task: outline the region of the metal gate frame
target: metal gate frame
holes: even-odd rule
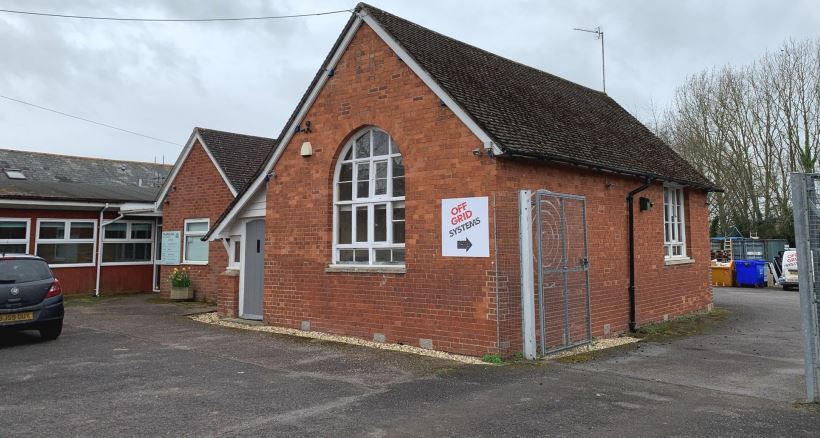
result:
[[[519,193],[519,234],[521,271],[521,295],[523,354],[526,359],[534,359],[537,353],[544,355],[590,343],[592,338],[588,251],[588,232],[586,222],[586,199],[582,196],[556,193],[545,190],[530,191],[522,189]],[[546,341],[546,326],[544,290],[544,274],[560,274],[563,279],[563,313],[564,345],[547,350]],[[543,261],[544,251],[542,231],[541,203],[548,197],[557,198],[560,215],[560,245],[561,259],[559,265],[545,269]],[[586,338],[577,342],[571,342],[569,308],[569,274],[583,271],[586,299]],[[566,238],[567,232],[567,220],[565,208],[565,200],[572,200],[581,202],[581,222],[583,226],[583,256],[578,266],[569,266]],[[538,290],[537,299],[538,305],[536,310],[535,281],[534,266],[538,266]],[[533,244],[533,221],[537,223],[535,233],[538,238],[537,246]],[[536,312],[538,316],[539,344],[536,348]],[[534,261],[533,252],[538,254]]]
[[[586,218],[586,197],[575,195],[554,193],[546,190],[537,190],[534,195],[534,200],[537,242],[538,290],[538,307],[540,334],[540,354],[545,355],[581,345],[588,344],[592,339],[588,251],[588,242]],[[546,304],[544,298],[544,274],[561,274],[563,278],[563,298],[564,322],[563,346],[547,350],[545,322]],[[541,202],[550,197],[558,200],[560,216],[560,226],[561,266],[545,268],[543,256],[544,252],[542,234],[542,215]],[[585,281],[587,335],[585,339],[573,343],[571,340],[569,302],[569,276],[570,272],[583,272]],[[583,256],[578,265],[570,266],[567,247],[567,221],[564,201],[569,199],[581,202],[581,222],[583,229]]]

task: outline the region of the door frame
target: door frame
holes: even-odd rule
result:
[[[263,315],[246,315],[244,312],[244,290],[245,276],[247,272],[246,265],[246,258],[245,254],[241,254],[240,263],[239,288],[238,297],[238,317],[243,319],[256,320],[263,320]],[[248,248],[246,244],[247,240],[247,224],[255,220],[262,220],[264,223],[266,218],[262,217],[242,219],[240,224],[241,234],[240,240],[241,248],[243,252]],[[264,292],[264,285],[263,287],[263,294]]]

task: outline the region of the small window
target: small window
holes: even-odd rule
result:
[[[241,254],[242,250],[241,245],[241,236],[231,236],[230,241],[230,249],[231,247],[230,256],[229,267],[235,269],[239,269],[241,264]]]
[[[0,218],[0,254],[6,253],[9,254],[28,254],[29,229],[29,220],[12,218],[4,219]]]
[[[209,219],[186,219],[184,227],[184,254],[183,263],[190,264],[207,264],[208,260],[208,251],[209,245],[207,241],[200,240],[207,232],[209,228]]]
[[[687,257],[686,246],[684,204],[684,192],[681,187],[667,186],[664,190],[664,255],[666,259],[683,259]]]
[[[92,220],[57,220],[50,219],[39,221],[36,246],[36,254],[45,259],[51,266],[86,266],[93,265],[95,261],[96,235],[97,222]]]
[[[5,173],[9,179],[21,180],[25,180],[26,178],[25,174],[20,170],[18,169],[5,169]]]
[[[154,224],[150,222],[126,221],[119,221],[104,226],[103,239],[103,250],[102,263],[107,264],[147,264],[152,262],[152,232]]]

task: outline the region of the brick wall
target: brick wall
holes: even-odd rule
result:
[[[490,288],[486,283],[492,260],[444,258],[440,256],[439,229],[440,199],[485,194],[494,177],[494,166],[487,159],[476,159],[471,152],[482,144],[447,108],[440,107],[439,100],[366,25],[362,26],[306,117],[312,123],[312,132],[294,135],[276,168],[277,177],[267,184],[267,198],[264,320],[269,324],[297,327],[306,319],[314,330],[372,338],[375,332],[386,335],[386,341],[418,346],[421,338],[432,339],[435,349],[480,355],[495,348],[496,336],[495,322],[489,318]],[[400,147],[407,172],[406,183],[406,274],[325,273],[332,251],[332,182],[337,156],[345,142],[363,126],[374,125],[388,132]],[[311,141],[315,155],[305,159],[298,154],[303,141]]]
[[[641,184],[639,180],[509,158],[475,157],[472,152],[482,144],[368,27],[363,24],[307,115],[313,132],[295,134],[276,166],[276,177],[267,184],[264,320],[270,324],[298,328],[303,320],[314,330],[371,338],[382,333],[387,342],[419,345],[421,339],[431,339],[434,349],[474,355],[497,352],[508,355],[520,350],[520,286],[518,252],[518,211],[516,190],[541,188],[587,196],[588,204],[594,334],[602,335],[607,324],[611,333],[627,329],[626,193]],[[387,131],[400,146],[406,169],[406,272],[402,274],[326,272],[332,252],[332,183],[339,152],[353,134],[369,124]],[[702,308],[711,300],[708,284],[707,221],[702,194],[689,194],[688,234],[696,264],[668,268],[663,264],[662,203],[659,185],[645,193],[658,204],[650,213],[636,213],[637,232],[639,323]],[[499,220],[491,219],[491,258],[445,258],[440,255],[440,199],[488,195]],[[314,147],[314,156],[300,157],[300,145],[309,140]]]
[[[586,198],[590,275],[590,302],[592,310],[592,327],[594,336],[610,335],[628,330],[628,212],[625,199],[628,192],[643,184],[639,179],[534,161],[498,158],[498,188],[497,199],[501,200],[498,210],[499,269],[506,281],[499,293],[509,306],[507,323],[502,325],[502,339],[510,339],[512,351],[519,351],[521,342],[520,321],[520,278],[516,190],[523,189],[545,189],[558,193],[580,195]],[[686,222],[687,252],[694,262],[689,264],[667,266],[664,261],[663,185],[657,182],[637,195],[634,200],[636,271],[636,317],[638,325],[705,309],[712,301],[709,279],[710,264],[708,218],[705,192],[686,189],[685,214]],[[655,204],[650,211],[639,212],[638,197],[647,197]]]
[[[162,207],[163,217],[163,231],[179,231],[184,241],[184,219],[209,218],[211,226],[234,197],[202,146],[197,142],[188,155],[171,185]],[[225,269],[228,262],[226,250],[221,242],[209,242],[208,265],[182,265],[177,267],[189,268],[196,300],[217,301],[219,286],[219,276]],[[167,297],[170,292],[170,283],[166,275],[176,266],[162,266],[161,291],[162,296]],[[180,247],[180,259],[184,258]]]

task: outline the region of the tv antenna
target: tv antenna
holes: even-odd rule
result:
[[[573,30],[596,34],[596,39],[599,39],[601,42],[601,48],[602,70],[603,92],[606,93],[605,67],[605,54],[604,33],[599,25],[593,29],[573,28]]]

